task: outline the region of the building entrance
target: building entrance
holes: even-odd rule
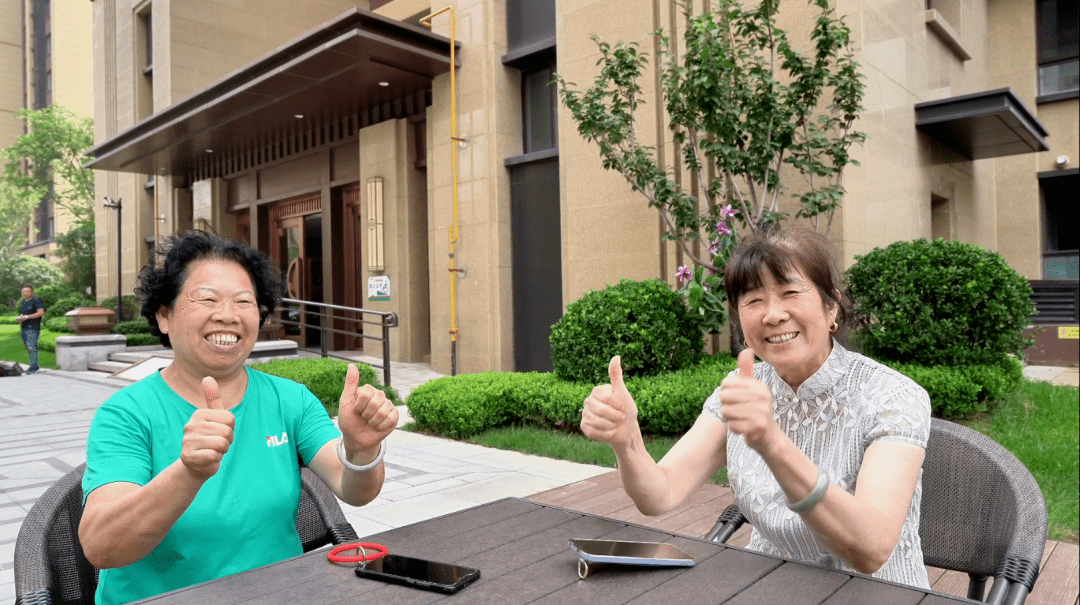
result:
[[[322,220],[320,199],[316,196],[299,201],[308,203],[299,204],[295,202],[276,207],[272,212],[273,222],[272,255],[286,283],[286,298],[323,303],[322,233]],[[316,311],[301,305],[285,304],[283,308],[284,319],[305,325],[285,324],[283,337],[294,341],[301,347],[318,347],[320,343],[320,332],[315,326],[320,326],[320,317]],[[306,213],[294,214],[298,210]]]

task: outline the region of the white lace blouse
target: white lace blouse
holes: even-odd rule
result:
[[[895,440],[926,447],[930,428],[930,402],[927,393],[909,378],[862,355],[848,351],[834,340],[832,351],[820,369],[802,384],[796,394],[778,375],[772,366],[761,361],[754,366],[754,377],[768,385],[774,397],[774,414],[777,424],[819,468],[825,470],[833,484],[853,493],[866,449],[877,440]],[[788,510],[786,496],[761,457],[740,436],[729,432],[727,446],[728,479],[741,510],[753,527],[748,548],[778,556],[818,564],[827,568],[854,571],[818,544],[798,514]],[[921,471],[896,550],[874,577],[929,589],[918,530],[920,525]],[[720,419],[719,386],[704,404],[704,412]]]

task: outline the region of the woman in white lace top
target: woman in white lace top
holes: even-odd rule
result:
[[[617,457],[624,487],[642,513],[656,516],[677,507],[725,464],[737,503],[753,527],[749,547],[770,554],[928,588],[918,532],[922,463],[930,425],[930,401],[925,391],[908,378],[861,355],[846,350],[831,337],[844,317],[839,276],[826,239],[811,231],[799,229],[747,240],[725,268],[725,285],[732,317],[738,320],[748,348],[739,355],[739,368],[731,373],[705,402],[704,410],[688,433],[657,463],[646,453],[638,424],[636,404],[624,385],[618,356],[610,364],[611,384],[596,386],[585,402],[580,426],[587,437],[610,443]],[[764,361],[754,365],[755,354]]]

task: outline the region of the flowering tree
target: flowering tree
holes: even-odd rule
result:
[[[639,82],[649,58],[633,43],[608,44],[594,37],[601,53],[600,72],[589,89],[581,90],[557,76],[562,102],[571,113],[582,137],[599,145],[603,168],[619,172],[659,213],[667,229],[664,237],[677,241],[690,262],[676,272],[689,306],[701,317],[703,329],[718,329],[726,323],[721,270],[738,242],[738,229],[758,232],[786,218],[779,205],[781,169],[788,165],[806,180],[792,196],[799,201],[795,217],[808,219],[816,228],[827,233],[843,195],[843,168],[858,163],[849,156],[849,148],[866,137],[853,129],[865,88],[850,43],[850,30],[824,0],[811,0],[820,11],[810,33],[813,50],[807,55],[791,47],[787,33],[775,24],[780,0],[766,0],[746,10],[735,0],[719,0],[709,14],[687,15],[683,51],[677,60],[669,38],[661,33],[661,85],[669,127],[681,153],[678,161],[701,184],[699,196],[683,190],[657,161],[654,147],[640,143],[635,114],[644,103]],[[707,253],[699,253],[695,241],[708,242]]]

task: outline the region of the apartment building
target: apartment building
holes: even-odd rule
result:
[[[599,54],[591,34],[608,41],[633,41],[655,54],[653,31],[678,29],[683,18],[682,2],[656,0],[460,0],[448,2],[300,0],[93,0],[96,198],[121,202],[122,211],[98,206],[98,293],[130,292],[152,246],[169,234],[196,227],[243,239],[273,258],[288,281],[291,298],[397,313],[401,326],[392,330],[391,353],[396,360],[429,361],[438,372],[541,369],[550,368],[548,334],[567,303],[620,278],[673,278],[680,252],[660,238],[663,227],[655,211],[616,174],[602,169],[596,147],[582,140],[550,83],[554,71],[570,82],[591,83]],[[836,8],[850,23],[868,89],[858,126],[869,138],[853,153],[862,165],[845,174],[847,196],[830,232],[848,266],[855,256],[898,240],[944,236],[997,250],[1026,278],[1076,287],[1078,246],[1066,199],[1078,178],[1077,6],[1064,0],[838,0]],[[641,118],[663,158],[673,158],[670,135],[652,108]],[[780,21],[789,29],[807,28],[813,12],[799,2],[785,2]],[[645,78],[647,106],[661,107],[654,79]],[[363,346],[359,339],[334,337],[332,348]],[[317,333],[292,334],[303,345],[317,344]],[[693,11],[708,10],[709,0],[690,0]]]

